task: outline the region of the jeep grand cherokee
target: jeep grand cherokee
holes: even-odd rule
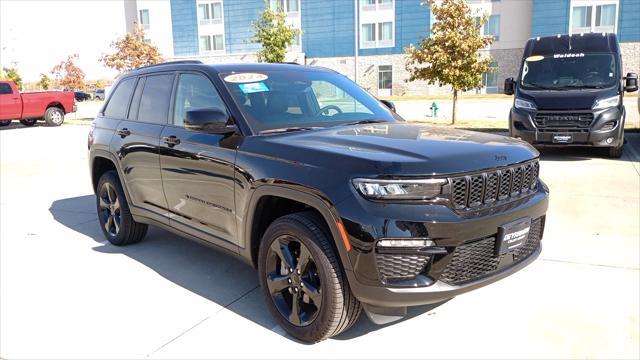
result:
[[[89,133],[90,166],[100,224],[105,237],[116,246],[141,241],[149,223],[223,250],[257,268],[266,303],[277,322],[294,337],[311,343],[336,335],[353,325],[363,309],[374,322],[383,323],[402,318],[408,306],[440,302],[510,275],[534,260],[539,255],[549,191],[539,177],[538,152],[525,142],[501,136],[407,123],[391,109],[391,103],[379,101],[341,74],[321,68],[281,64],[241,64],[209,65],[185,61],[141,68],[120,77]]]

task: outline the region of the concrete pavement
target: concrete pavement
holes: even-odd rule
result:
[[[152,227],[143,243],[121,248],[108,245],[98,227],[87,165],[86,142],[87,126],[65,126],[58,128],[41,127],[0,130],[0,358],[213,358],[501,358],[639,358],[640,266],[640,135],[628,134],[628,146],[622,159],[611,160],[590,149],[547,150],[542,156],[541,175],[552,191],[541,258],[527,268],[502,281],[435,306],[414,307],[405,321],[382,327],[372,324],[364,315],[350,331],[316,345],[303,345],[286,336],[270,317],[260,294],[255,270],[216,251]]]

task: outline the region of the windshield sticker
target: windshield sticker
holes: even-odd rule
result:
[[[544,58],[544,56],[538,55],[533,55],[535,56],[530,56],[525,59],[525,61],[529,62],[533,62],[543,60]]]
[[[248,94],[261,92],[265,92],[269,91],[269,89],[265,83],[261,82],[256,82],[258,83],[239,84],[240,89],[241,89],[244,94]]]
[[[554,53],[553,58],[572,58],[583,57],[586,55],[583,53],[567,53],[563,54],[555,54]]]
[[[268,75],[257,73],[239,73],[235,74],[232,74],[225,77],[224,81],[231,83],[249,83],[263,81],[268,79]]]

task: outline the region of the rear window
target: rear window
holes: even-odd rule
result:
[[[117,119],[124,119],[126,116],[131,95],[135,82],[135,78],[131,78],[122,80],[114,91],[105,109],[104,114],[107,117]]]
[[[142,93],[138,113],[138,121],[166,124],[167,120],[174,74],[167,74],[165,75],[156,75],[147,77]]]
[[[0,83],[0,94],[12,94],[12,90],[9,84],[5,83]]]

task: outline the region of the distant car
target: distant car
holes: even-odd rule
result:
[[[0,126],[6,126],[10,125],[12,120],[19,120],[24,126],[33,126],[39,119],[44,119],[49,126],[58,126],[63,123],[65,114],[76,111],[75,99],[73,92],[50,91],[46,92],[20,93],[15,84],[11,81],[0,81]]]
[[[94,98],[100,100],[104,100],[105,98],[105,90],[103,89],[99,89],[94,92]]]
[[[75,93],[74,91],[75,97],[75,99],[78,101],[82,101],[89,100],[91,99],[91,95],[87,93],[78,91],[76,91]]]

